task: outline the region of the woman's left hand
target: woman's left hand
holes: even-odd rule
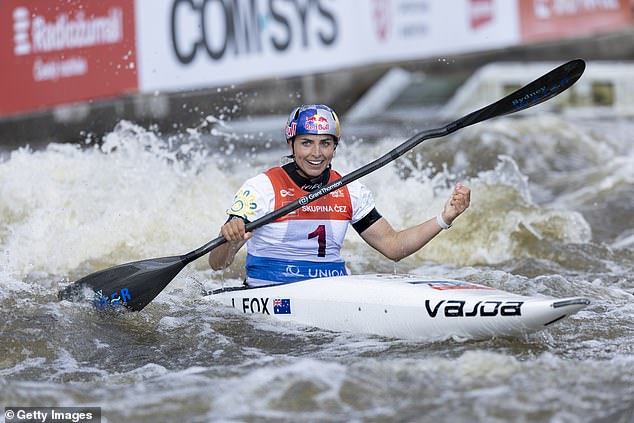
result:
[[[442,215],[443,220],[448,224],[451,225],[453,221],[469,207],[470,203],[470,188],[458,182],[455,187],[443,210]]]

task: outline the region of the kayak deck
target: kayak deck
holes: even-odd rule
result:
[[[229,287],[210,292],[212,299],[246,313],[256,313],[270,315],[282,320],[339,332],[356,332],[396,338],[438,340],[453,337],[469,339],[483,339],[500,336],[516,336],[541,330],[586,307],[591,302],[584,297],[556,298],[537,296],[523,296],[468,282],[449,279],[431,279],[409,275],[356,275],[306,280],[293,283],[260,287]]]

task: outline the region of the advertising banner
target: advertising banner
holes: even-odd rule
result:
[[[0,6],[0,56],[3,69],[0,81],[0,116],[41,109],[60,104],[118,95],[137,90],[136,53],[134,31],[134,0],[102,0],[98,1],[64,0],[1,0]]]
[[[0,117],[47,108],[56,105],[133,93],[172,92],[324,72],[364,65],[432,58],[451,63],[451,55],[501,48],[539,40],[554,39],[616,29],[633,24],[630,0],[258,0],[3,0],[0,6],[0,52],[3,68],[1,81]]]
[[[627,26],[631,26],[633,22],[632,11],[633,4],[631,0],[607,0],[595,1],[573,0],[519,0],[520,22],[522,40],[527,42],[575,37],[576,36],[586,36],[602,32],[616,31]]]
[[[257,79],[298,75],[395,60],[407,60],[511,45],[519,42],[516,1],[499,0],[345,0],[138,0],[136,6],[140,89],[144,91],[188,89]]]
[[[369,9],[364,12],[367,16],[364,20],[371,26],[363,30],[357,40],[358,45],[367,44],[373,52],[365,59],[380,61],[417,59],[438,56],[442,61],[447,55],[504,47],[517,44],[520,38],[517,22],[518,11],[516,1],[494,0],[374,0],[364,2]]]
[[[354,7],[359,1],[307,0],[142,0],[137,2],[137,30],[139,54],[139,78],[141,91],[176,90],[239,82],[247,80],[316,72],[349,65],[358,62],[357,54],[348,55],[353,47],[346,43],[346,36],[355,29],[344,27],[350,15],[356,14]]]

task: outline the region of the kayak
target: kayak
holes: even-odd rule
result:
[[[339,276],[306,280],[297,282],[259,287],[228,287],[208,292],[213,300],[247,314],[264,314],[281,320],[338,332],[354,332],[402,339],[441,340],[450,338],[467,339],[485,339],[495,337],[519,336],[544,329],[589,305],[590,301],[584,297],[555,298],[544,296],[522,296],[482,285],[453,279],[433,279],[410,275],[378,275]]]

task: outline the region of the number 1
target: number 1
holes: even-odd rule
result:
[[[308,235],[308,239],[313,239],[311,238],[317,237],[318,241],[318,257],[326,257],[326,234],[325,225],[319,225],[316,230]]]

